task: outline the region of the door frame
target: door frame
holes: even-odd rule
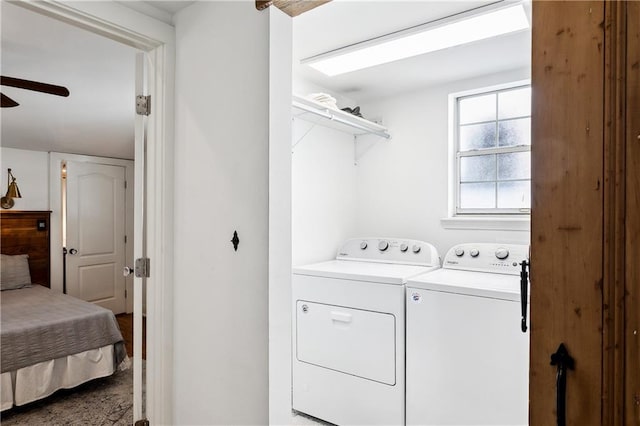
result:
[[[640,6],[637,2],[617,1],[604,3],[605,21],[604,70],[605,90],[603,97],[605,122],[603,164],[605,174],[604,189],[604,227],[603,243],[604,257],[603,283],[602,402],[602,424],[637,424],[640,420],[640,377],[637,373],[640,366],[640,340],[637,332],[640,327],[640,266],[637,261],[640,252],[637,242],[640,231],[640,215],[637,210],[640,205],[640,142],[640,52]]]
[[[11,3],[87,30],[146,52],[149,58],[148,93],[152,98],[152,114],[148,117],[147,138],[146,203],[147,255],[151,260],[150,276],[147,280],[147,357],[146,414],[152,424],[171,424],[173,417],[173,354],[172,349],[173,333],[173,178],[174,116],[175,31],[172,26],[145,15],[116,2],[72,2],[49,1],[31,2],[20,0]]]

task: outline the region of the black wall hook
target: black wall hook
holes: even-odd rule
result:
[[[234,230],[233,238],[230,241],[232,242],[234,249],[234,251],[237,251],[238,247],[240,241],[238,237],[237,231]]]

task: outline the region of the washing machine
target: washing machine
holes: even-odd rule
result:
[[[292,281],[293,343],[292,365],[293,381],[293,409],[328,422],[340,425],[366,424],[403,425],[405,420],[405,284],[409,278],[440,267],[440,259],[434,246],[422,241],[387,238],[350,239],[342,245],[335,260],[294,268]]]
[[[528,412],[529,334],[521,331],[520,262],[528,260],[529,248],[525,245],[483,244],[460,244],[450,249],[446,255],[441,269],[409,279],[407,283],[406,368],[406,418],[409,425],[528,425]]]

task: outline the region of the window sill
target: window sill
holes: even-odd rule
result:
[[[457,216],[441,219],[441,225],[446,229],[484,230],[524,231],[530,231],[530,217],[501,217],[491,216],[487,217],[475,216]]]

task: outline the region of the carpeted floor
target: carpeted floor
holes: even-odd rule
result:
[[[2,426],[15,425],[27,425],[31,426],[48,425],[131,425],[133,421],[133,368],[117,372],[111,376],[91,381],[71,390],[60,390],[48,398],[20,407],[15,407],[0,414],[0,421]]]

